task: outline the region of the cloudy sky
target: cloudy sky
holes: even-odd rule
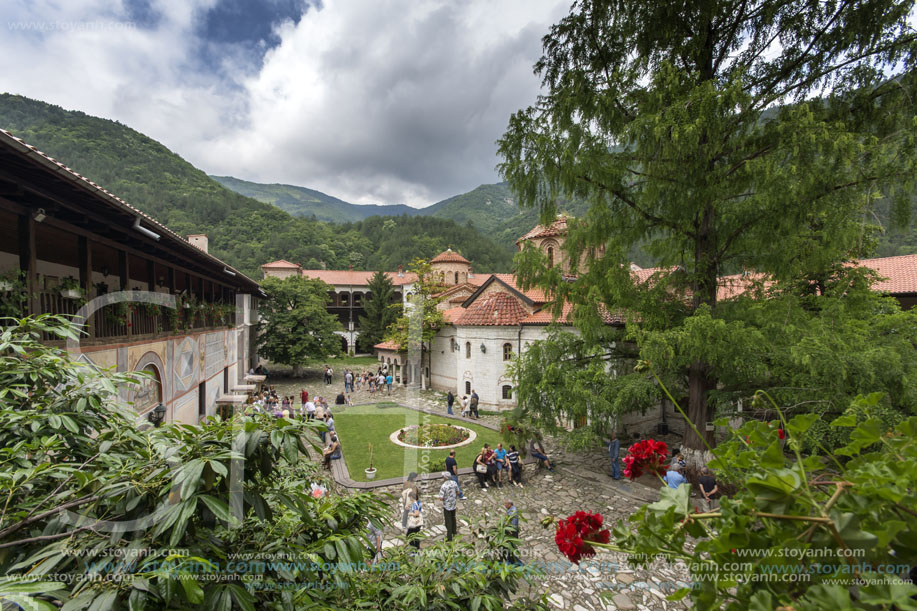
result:
[[[495,140],[503,133],[511,113],[532,103],[540,86],[531,68],[541,53],[541,36],[568,11],[571,0],[323,0],[74,0],[4,0],[0,5],[0,91],[19,94],[122,122],[156,139],[206,172],[261,182],[281,182],[311,187],[355,203],[404,203],[419,207],[497,180]]]

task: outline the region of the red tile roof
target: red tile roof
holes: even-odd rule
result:
[[[466,313],[466,309],[462,307],[454,307],[442,311],[444,320],[448,323],[455,323],[460,317]]]
[[[521,289],[516,282],[516,278],[514,274],[503,274],[492,274],[497,277],[497,278],[528,298],[536,303],[545,303],[549,300],[541,290],[533,288],[526,290]]]
[[[430,264],[437,263],[441,263],[452,262],[470,264],[470,261],[469,261],[456,252],[452,251],[450,248],[430,260]]]
[[[878,273],[883,279],[876,282],[873,286],[873,290],[895,294],[917,293],[917,254],[861,260],[859,265],[872,269]]]
[[[495,326],[516,325],[530,314],[525,310],[517,299],[507,293],[502,292],[489,295],[471,305],[465,311],[453,324],[463,326]]]
[[[275,269],[298,268],[302,267],[298,264],[292,263],[283,259],[269,263],[261,265],[261,269]]]
[[[375,273],[371,271],[335,270],[302,270],[302,275],[309,278],[318,279],[335,286],[368,286],[370,280]],[[385,272],[395,286],[400,286],[416,281],[416,275],[412,273],[406,272],[401,276],[396,272]]]
[[[401,346],[398,343],[390,341],[386,341],[378,344],[374,345],[374,348],[382,350],[399,351],[401,350]]]
[[[553,323],[570,324],[571,322],[572,305],[568,303],[563,306],[562,314],[558,317],[554,317],[551,307],[547,306],[541,310],[534,313],[520,322],[524,325],[545,325]],[[624,317],[618,313],[611,313],[605,306],[600,306],[599,309],[603,322],[607,324],[624,324]]]
[[[567,218],[561,215],[559,218],[548,225],[538,225],[517,240],[516,244],[530,239],[563,235],[567,234]]]

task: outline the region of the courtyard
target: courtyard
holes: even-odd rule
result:
[[[495,521],[505,512],[504,500],[512,500],[523,518],[520,557],[529,567],[542,573],[518,594],[546,592],[551,608],[577,611],[613,609],[686,609],[684,603],[665,601],[667,595],[689,583],[687,567],[656,563],[644,569],[628,565],[626,555],[603,551],[578,566],[565,559],[554,542],[554,526],[558,520],[581,510],[601,512],[609,525],[625,519],[645,503],[656,501],[657,493],[653,480],[615,481],[608,474],[608,456],[602,451],[566,453],[556,439],[547,438],[544,446],[556,466],[553,472],[530,463],[525,467],[522,488],[507,485],[481,490],[473,474],[462,474],[459,479],[466,499],[458,503],[459,536],[476,537],[474,526],[482,521]],[[352,480],[363,482],[365,443],[371,437],[376,439],[406,422],[447,421],[444,394],[433,391],[396,387],[391,395],[358,390],[351,396],[355,406],[331,406],[344,450],[344,458]],[[439,453],[445,458],[446,452],[426,449],[407,452],[392,443],[379,447],[374,444],[374,466],[378,468],[377,484],[413,469],[413,465],[437,465]],[[335,383],[325,386],[317,369],[308,370],[303,379],[292,379],[277,371],[270,381],[280,395],[298,394],[302,388],[332,400],[343,387],[342,373],[335,367]],[[433,476],[419,480],[425,522],[422,534],[429,540],[441,540],[446,533],[438,495],[441,480]],[[380,496],[391,495],[391,522],[384,530],[383,550],[405,544],[398,501],[403,486],[400,481],[372,488]],[[486,432],[467,447],[457,449],[459,468],[467,468],[485,440],[493,446],[500,438],[499,433],[477,424],[499,427],[500,415],[487,412],[477,421],[460,423]],[[335,493],[345,495],[364,488],[337,487]],[[349,451],[356,445],[359,458],[348,458]],[[437,455],[437,461],[423,459],[425,455]],[[429,411],[443,416],[430,416]]]

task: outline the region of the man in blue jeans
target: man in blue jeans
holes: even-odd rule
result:
[[[610,436],[609,453],[611,461],[611,465],[610,476],[616,480],[621,480],[621,472],[619,456],[620,450],[620,441],[617,437],[615,432],[612,432]]]
[[[502,443],[498,443],[497,448],[494,452],[494,460],[496,467],[497,483],[498,487],[502,487],[503,474],[508,468],[507,454],[506,450],[502,447]]]
[[[461,501],[465,498],[461,489],[458,476],[457,462],[455,458],[455,449],[451,450],[445,462],[446,472],[450,473],[450,478],[455,482],[458,488],[458,497]]]

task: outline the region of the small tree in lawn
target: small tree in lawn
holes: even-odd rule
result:
[[[565,282],[557,268],[547,269],[543,257],[523,256],[517,268],[525,283],[536,282],[576,305],[602,303],[611,309],[632,311],[631,320],[650,330],[689,326],[697,313],[718,313],[720,276],[749,269],[780,279],[809,275],[869,252],[871,208],[880,197],[890,198],[903,219],[909,210],[915,166],[915,73],[912,69],[915,35],[907,22],[913,3],[881,0],[858,2],[811,2],[800,0],[759,0],[748,2],[579,0],[543,40],[544,56],[535,64],[546,91],[534,105],[513,115],[499,146],[504,160],[499,169],[525,206],[537,206],[550,216],[559,197],[576,197],[591,204],[586,218],[572,224],[565,246],[580,274],[576,282]],[[714,419],[710,395],[719,381],[708,360],[700,353],[670,375],[683,379],[689,415],[702,432],[686,431],[685,442],[692,463],[713,437],[703,424]],[[649,282],[634,283],[627,255],[638,246],[671,273],[659,273]],[[584,337],[599,338],[600,315],[578,320]]]
[[[388,327],[396,321],[400,314],[401,304],[391,302],[394,298],[394,287],[390,278],[381,271],[377,271],[370,280],[368,285],[369,297],[364,303],[365,315],[359,318],[360,335],[357,341],[360,352],[371,352],[374,345],[382,341]]]
[[[340,337],[334,332],[343,329],[340,321],[326,310],[330,286],[319,280],[297,277],[289,277],[284,279],[266,278],[261,285],[269,297],[259,302],[258,346],[260,355],[275,363],[293,366],[293,375],[301,375],[301,367],[311,359],[319,359],[340,353]]]

